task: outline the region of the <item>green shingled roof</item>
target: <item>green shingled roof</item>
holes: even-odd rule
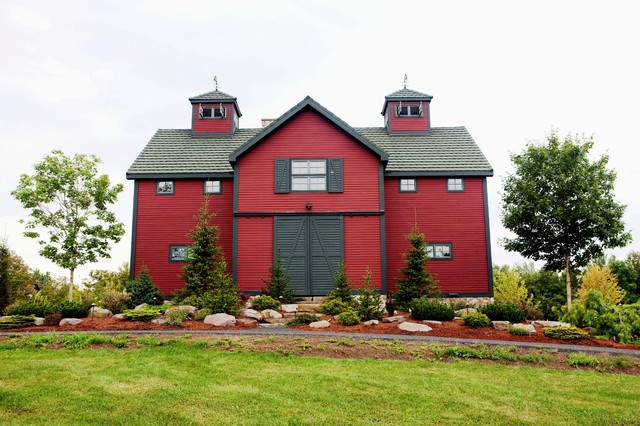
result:
[[[189,98],[190,101],[225,101],[223,100],[230,101],[236,101],[237,98],[218,90],[208,92],[200,95]]]
[[[424,101],[429,102],[432,100],[433,96],[412,90],[410,89],[404,88],[385,96],[385,100],[381,114],[384,115],[388,104],[391,101]]]
[[[384,127],[379,128],[355,128],[354,130],[390,156],[385,173],[395,175],[472,175],[489,176],[494,175],[491,166],[465,127],[454,127],[432,128],[427,135],[389,135]],[[195,137],[189,129],[159,129],[131,166],[127,173],[128,179],[145,178],[156,178],[172,176],[211,177],[217,175],[231,175],[233,170],[229,162],[229,156],[237,149],[264,130],[262,129],[238,129],[232,137]]]

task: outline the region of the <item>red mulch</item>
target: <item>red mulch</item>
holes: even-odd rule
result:
[[[540,327],[536,327],[536,332],[528,336],[511,335],[507,330],[499,331],[490,327],[473,327],[464,325],[461,320],[446,321],[441,324],[428,324],[433,330],[427,333],[414,333],[401,330],[393,323],[380,323],[374,326],[357,325],[353,326],[340,326],[330,316],[326,316],[322,319],[330,320],[330,327],[321,329],[313,329],[308,326],[293,327],[295,329],[313,332],[332,332],[409,335],[437,336],[455,338],[529,342],[555,344],[564,344],[603,347],[629,349],[638,349],[636,345],[629,344],[625,345],[609,340],[604,340],[592,338],[566,341],[555,339],[547,338]],[[169,326],[147,322],[125,321],[112,318],[84,318],[82,324],[74,326],[37,326],[19,329],[4,330],[2,331],[42,332],[80,331],[85,332],[113,330],[147,330],[151,331],[162,330],[181,330],[187,332],[191,330],[228,330],[251,329],[256,325],[238,325],[234,327],[215,327],[199,321],[187,321],[181,326]]]

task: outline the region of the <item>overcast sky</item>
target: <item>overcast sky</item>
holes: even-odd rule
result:
[[[488,181],[493,261],[497,264],[511,264],[523,259],[503,249],[498,241],[508,235],[500,223],[500,191],[502,177],[512,169],[508,153],[522,151],[528,141],[543,140],[553,127],[563,136],[576,133],[595,136],[594,156],[610,155],[610,166],[618,172],[616,199],[627,206],[625,221],[635,240],[629,247],[609,253],[623,258],[630,250],[640,250],[639,155],[637,122],[640,118],[640,28],[632,1],[467,1],[214,1],[56,1],[2,0],[0,8],[0,222],[10,246],[29,266],[61,275],[66,273],[38,256],[38,243],[22,236],[25,211],[9,193],[16,187],[20,173],[33,173],[33,165],[54,149],[98,155],[103,161],[101,172],[109,174],[113,183],[125,183],[125,189],[114,209],[128,231],[122,242],[114,246],[111,259],[79,268],[80,278],[93,269],[114,269],[130,258],[133,182],[125,180],[126,170],[158,128],[190,128],[190,97],[213,89],[213,75],[217,75],[221,90],[237,97],[242,114],[240,127],[259,127],[261,117],[276,118],[308,95],[353,126],[383,126],[381,111],[385,96],[401,88],[404,74],[408,74],[408,87],[432,95],[431,112],[433,126],[466,126],[495,169],[495,176]]]

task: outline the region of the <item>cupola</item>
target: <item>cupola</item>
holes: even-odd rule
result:
[[[239,124],[239,117],[242,115],[237,104],[237,98],[218,90],[217,88],[213,91],[189,98],[192,106],[192,134],[199,136],[214,136],[233,135]]]
[[[432,96],[409,89],[405,87],[397,91],[386,96],[383,108],[381,113],[384,117],[386,130],[390,134],[425,134],[429,132],[430,128],[430,104]]]

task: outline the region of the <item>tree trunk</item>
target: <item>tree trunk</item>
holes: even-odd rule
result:
[[[73,293],[74,277],[74,273],[75,269],[71,267],[70,272],[70,281],[68,297],[69,302],[72,302],[73,300]]]
[[[569,255],[565,255],[565,262],[566,280],[567,302],[567,309],[570,310],[571,308],[571,288],[570,267],[570,262]]]

